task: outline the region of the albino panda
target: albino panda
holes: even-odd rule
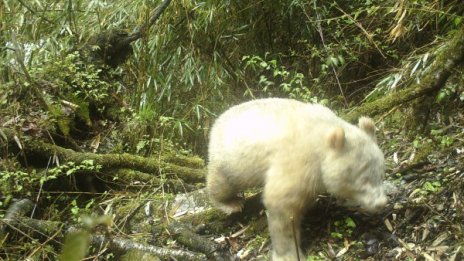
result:
[[[210,136],[207,187],[210,198],[217,207],[227,213],[242,211],[243,199],[237,195],[248,188],[263,187],[263,201],[268,213],[268,223],[273,249],[272,260],[297,260],[293,231],[292,226],[295,226],[296,237],[299,243],[301,218],[307,208],[313,204],[318,194],[327,192],[339,199],[344,200],[368,212],[375,212],[380,210],[386,205],[387,201],[382,185],[384,177],[384,156],[376,143],[374,122],[368,118],[360,118],[358,126],[350,124],[338,117],[330,110],[324,106],[304,103],[295,100],[272,98],[251,101],[232,107],[219,117],[212,128]],[[300,249],[300,260],[306,260]]]

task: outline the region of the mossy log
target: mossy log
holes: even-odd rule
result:
[[[86,160],[91,160],[96,164],[101,165],[101,172],[112,172],[117,170],[126,169],[134,170],[156,176],[165,175],[173,175],[183,180],[184,182],[193,184],[203,181],[205,176],[205,170],[203,161],[197,157],[189,157],[173,155],[147,158],[125,153],[121,154],[100,154],[84,152],[78,152],[55,145],[47,143],[37,139],[20,140],[12,130],[6,129],[2,130],[7,139],[6,146],[11,145],[19,146],[25,157],[30,162],[35,161],[39,158],[57,157],[61,163],[72,162],[78,164]],[[133,172],[132,175],[137,175],[137,172]],[[146,176],[141,177],[146,179]]]
[[[443,87],[455,68],[463,62],[464,58],[464,26],[455,33],[446,46],[443,47],[428,70],[429,72],[425,77],[421,79],[420,83],[413,83],[408,87],[376,100],[354,108],[353,110],[346,113],[343,118],[350,121],[355,121],[361,116],[374,116],[387,111],[394,107],[411,101],[420,97],[435,93]]]
[[[197,253],[185,250],[164,248],[141,243],[136,242],[131,240],[117,237],[108,238],[103,235],[91,235],[92,244],[96,246],[105,245],[111,250],[126,252],[132,250],[138,250],[146,253],[150,253],[155,255],[159,257],[163,260],[177,260],[194,261],[207,260],[206,254],[201,253]]]

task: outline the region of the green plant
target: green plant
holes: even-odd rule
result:
[[[65,261],[72,260],[81,260],[85,258],[89,250],[90,243],[91,237],[91,232],[96,226],[101,225],[105,226],[106,228],[111,226],[113,222],[112,218],[109,216],[104,215],[104,216],[93,217],[89,216],[83,216],[79,217],[79,220],[82,224],[81,229],[72,232],[67,234],[61,251],[59,260]],[[74,216],[78,214],[81,211],[77,206],[76,200],[71,201],[72,206],[71,211]],[[86,204],[85,209],[88,210],[93,205],[94,201],[92,200]],[[112,260],[112,253],[110,253],[105,255],[106,259],[104,260]]]
[[[259,79],[257,82],[261,92],[269,96],[279,96],[284,95],[291,98],[303,100],[303,101],[317,103],[318,99],[311,92],[307,86],[304,75],[301,73],[287,70],[284,66],[278,64],[277,60],[268,58],[269,53],[266,53],[264,58],[256,55],[250,56],[243,56],[242,60],[244,63],[244,69],[252,71],[248,74],[259,75]],[[253,89],[248,88],[244,95],[254,97]]]
[[[439,181],[435,181],[429,182],[431,181],[427,181],[423,184],[421,192],[423,194],[425,194],[439,192],[442,188],[442,183]]]
[[[33,188],[37,188],[42,185],[46,182],[50,180],[56,179],[56,175],[52,173],[45,173],[45,172],[38,174],[35,169],[28,173],[19,170],[17,171],[0,171],[0,190],[6,196],[10,195],[24,194],[28,196],[32,195]]]
[[[62,55],[58,55],[54,57],[47,57],[29,71],[33,79],[40,79],[48,82],[51,94],[55,94],[59,92],[60,96],[71,101],[81,106],[87,104],[96,105],[99,110],[103,110],[106,104],[112,101],[110,94],[116,94],[122,91],[122,85],[116,81],[109,82],[108,79],[114,79],[120,76],[120,72],[106,68],[101,68],[92,63],[85,62],[81,57],[78,51]]]
[[[342,239],[346,237],[350,237],[353,231],[356,227],[356,223],[354,221],[351,217],[347,217],[343,220],[338,220],[334,222],[335,227],[335,231],[331,232],[331,236],[336,239]]]
[[[98,171],[100,170],[102,166],[98,164],[95,164],[93,160],[83,160],[81,163],[77,164],[74,162],[67,162],[67,163],[50,169],[49,172],[53,177],[58,177],[56,176],[64,175],[69,176],[77,172],[82,171]]]
[[[459,99],[462,102],[464,102],[464,89],[462,84],[461,83],[464,79],[464,75],[460,74],[461,75],[457,75],[455,80],[449,81],[448,81],[444,87],[440,89],[436,96],[436,102],[440,104],[445,104],[455,98]]]
[[[83,208],[79,206],[76,200],[72,200],[71,202],[71,206],[70,210],[72,219],[77,222],[80,222],[83,216],[84,215],[88,215],[92,213],[92,209],[95,202],[95,199],[92,199],[88,201]]]
[[[418,149],[422,149],[423,148],[431,145],[432,143],[433,145],[433,140],[430,138],[423,137],[419,135],[417,136],[416,136],[412,143],[413,143],[414,148]]]
[[[441,149],[447,148],[451,146],[452,146],[455,141],[455,139],[450,135],[444,134],[442,129],[432,129],[430,133],[435,141],[437,141],[440,145]]]

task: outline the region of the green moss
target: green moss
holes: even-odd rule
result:
[[[80,119],[84,121],[87,126],[91,126],[92,124],[89,108],[89,103],[80,99],[76,99],[75,101],[74,99],[74,103],[78,105],[78,107],[76,110],[76,114]]]
[[[182,155],[175,151],[170,151],[161,156],[162,160],[168,162],[176,164],[181,166],[193,168],[203,168],[205,167],[205,163],[203,159],[197,156],[188,156]]]
[[[426,142],[419,148],[416,154],[412,163],[413,164],[419,163],[425,161],[427,161],[427,157],[432,154],[436,151],[436,149],[433,143],[428,143]]]
[[[48,108],[49,112],[56,121],[58,127],[60,131],[65,137],[69,137],[72,122],[70,118],[63,114],[63,113],[60,106],[58,105],[52,104],[48,104]]]

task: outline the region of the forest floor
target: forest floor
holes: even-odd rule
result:
[[[1,195],[2,202],[15,202],[10,197],[31,199],[35,206],[29,219],[23,219],[19,222],[6,218],[11,207],[7,204],[1,206],[2,222],[0,226],[1,245],[0,260],[17,260],[35,257],[35,260],[57,259],[63,246],[63,237],[71,231],[78,229],[85,231],[84,238],[90,238],[91,252],[87,260],[135,260],[132,256],[122,254],[134,249],[150,255],[147,260],[157,260],[152,254],[160,256],[162,260],[268,260],[271,246],[267,228],[266,213],[260,201],[259,191],[246,193],[248,199],[243,213],[227,216],[219,212],[210,206],[203,190],[204,184],[198,177],[204,174],[204,164],[201,159],[176,155],[174,161],[189,168],[177,168],[148,161],[151,165],[144,166],[149,170],[159,167],[158,178],[135,172],[137,179],[121,176],[117,172],[104,174],[92,161],[103,160],[93,154],[77,154],[73,152],[74,158],[86,157],[82,164],[61,162],[60,171],[67,176],[50,178],[30,191],[17,191],[9,196]],[[429,122],[423,126],[427,135],[409,134],[403,112],[398,109],[378,123],[378,140],[385,154],[387,169],[387,179],[385,183],[389,197],[389,203],[386,209],[378,214],[369,216],[341,207],[329,196],[321,194],[315,207],[309,211],[303,223],[302,246],[308,256],[307,260],[463,260],[464,254],[464,116],[457,108],[452,115],[433,114]],[[4,174],[2,179],[19,189],[18,178],[28,182],[32,179],[18,176],[13,184]],[[196,172],[194,176],[181,176],[176,174],[179,170]],[[84,174],[98,172],[96,179]],[[23,146],[33,143],[22,137]],[[191,204],[185,208],[181,202],[186,199]],[[99,216],[111,216],[111,220],[97,218]],[[127,155],[116,161],[121,165]],[[185,177],[194,178],[193,182],[187,182]],[[52,176],[53,168],[48,171],[48,177]],[[42,160],[35,158],[29,164]],[[15,156],[22,160],[20,153]],[[142,161],[134,165],[144,165]]]

